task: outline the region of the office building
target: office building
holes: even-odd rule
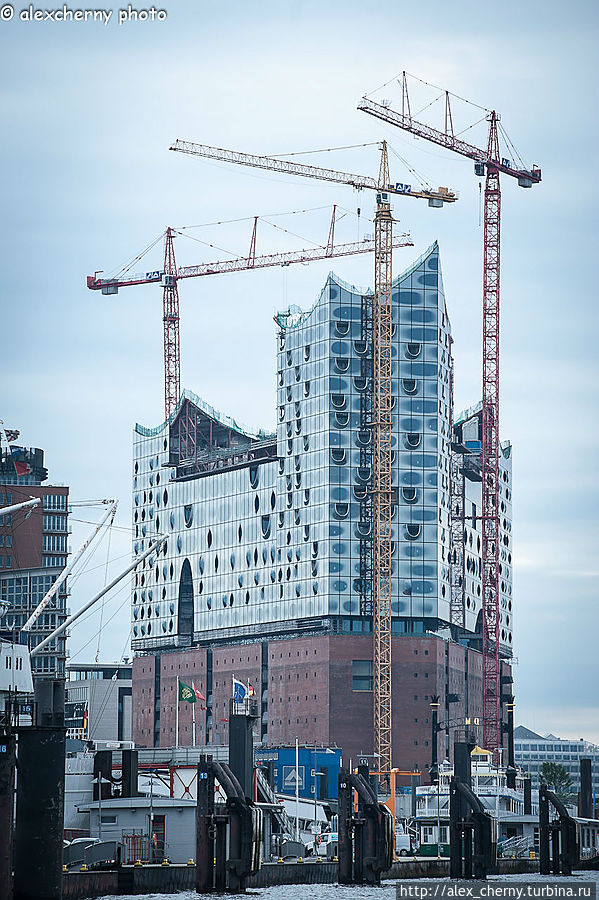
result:
[[[130,663],[125,662],[116,664],[96,663],[73,663],[67,665],[67,674],[65,708],[65,722],[67,729],[67,737],[87,741],[131,741],[131,728],[132,716],[131,703],[132,691],[131,684],[132,672]]]
[[[580,789],[580,758],[591,758],[593,796],[595,804],[599,803],[599,746],[581,738],[575,740],[559,738],[551,734],[542,736],[523,726],[519,726],[514,729],[514,747],[516,763],[531,776],[532,787],[538,790],[540,769],[544,763],[555,763],[564,767],[572,782],[572,793],[575,799]]]

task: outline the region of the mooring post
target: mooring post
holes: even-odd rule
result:
[[[457,786],[458,780],[456,776],[451,776],[450,782],[450,879],[458,879],[462,877],[462,838],[461,815],[461,799],[459,795]]]
[[[349,773],[342,769],[339,773],[338,782],[338,884],[352,884],[352,868],[353,848],[349,825],[352,814],[352,795],[353,791],[348,780]]]
[[[62,896],[62,863],[64,816],[65,746],[65,731],[63,727],[45,727],[27,727],[19,729],[18,746],[17,801],[14,864],[14,900],[59,900]]]
[[[539,793],[539,872],[543,875],[547,875],[551,874],[550,859],[549,816],[548,799],[546,795],[546,787],[540,784]]]
[[[201,755],[197,770],[197,798],[196,821],[196,893],[208,893],[213,891],[214,869],[214,777],[209,763],[213,757]]]
[[[593,804],[592,781],[592,762],[591,758],[580,758],[580,788],[578,808],[580,817],[585,818],[593,818]]]
[[[12,853],[14,801],[16,751],[16,739],[14,733],[4,732],[0,734],[0,834],[2,838],[0,842],[0,897],[12,897]]]
[[[227,870],[226,866],[227,830],[227,824],[225,818],[217,818],[216,825],[216,838],[215,857],[216,861],[215,878],[215,891],[219,893],[224,893],[227,889]]]

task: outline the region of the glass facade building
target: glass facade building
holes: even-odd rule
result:
[[[314,306],[307,312],[294,307],[278,314],[276,434],[255,433],[222,416],[186,390],[170,419],[154,430],[136,426],[134,437],[133,484],[134,555],[142,553],[158,533],[168,537],[158,552],[143,563],[132,577],[132,645],[138,651],[311,633],[368,634],[371,629],[370,564],[371,551],[372,331],[372,292],[351,286],[331,274]],[[437,243],[393,282],[393,416],[392,463],[395,498],[393,519],[392,626],[394,634],[422,634],[448,627],[450,620],[450,548],[451,334],[444,294]],[[465,630],[476,627],[476,605]]]

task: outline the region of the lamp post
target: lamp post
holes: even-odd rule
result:
[[[102,840],[102,782],[103,778],[101,773],[99,773],[97,778],[98,788],[98,837],[101,842]]]
[[[437,779],[436,783],[437,789],[437,845],[438,851],[437,855],[439,859],[441,857],[440,846],[441,841],[440,840],[440,779],[437,773]]]
[[[296,738],[295,745],[295,813],[296,811],[295,820],[296,820],[295,827],[295,838],[296,842],[299,842],[299,751],[298,738]]]
[[[150,793],[149,797],[150,801],[149,808],[149,854],[150,862],[154,861],[153,829],[153,821],[154,817],[153,804],[153,781],[154,773],[149,773],[150,781]]]
[[[438,742],[437,735],[439,730],[438,719],[438,712],[440,704],[438,694],[431,697],[430,705],[432,716],[432,739],[431,764],[430,775],[432,784],[438,783]]]
[[[500,770],[502,759],[503,747],[499,747],[494,749],[497,754],[496,781],[496,814],[497,830],[498,838],[500,833],[499,824],[499,801],[500,779]]]
[[[317,784],[316,761],[317,749],[315,744],[314,751],[314,776],[313,780],[314,792],[314,822],[315,826],[314,833],[314,844],[315,842],[316,831],[317,823]]]

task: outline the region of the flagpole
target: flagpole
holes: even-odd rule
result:
[[[196,726],[195,711],[196,701],[192,705],[192,746],[195,747],[196,745]],[[197,702],[197,697],[196,700]]]
[[[295,747],[295,799],[296,817],[295,838],[297,843],[299,840],[299,752],[298,739],[296,736]]]
[[[179,728],[179,675],[177,675],[176,690],[176,738],[175,745],[177,748],[179,744],[178,740]]]

